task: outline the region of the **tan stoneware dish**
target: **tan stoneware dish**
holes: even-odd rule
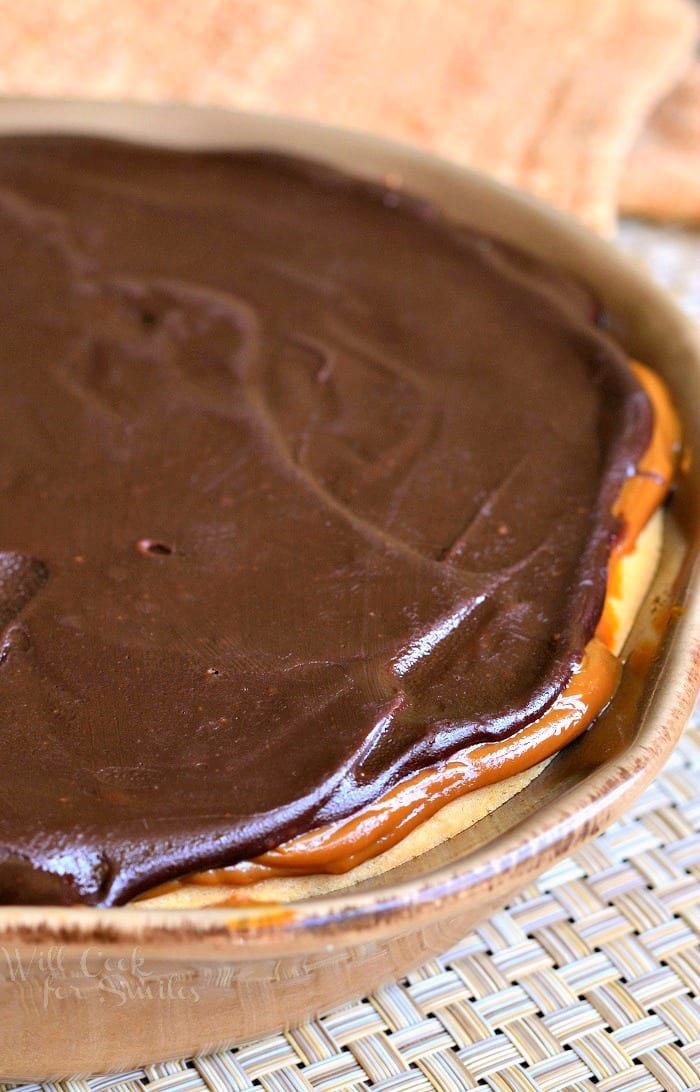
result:
[[[456,219],[486,230],[582,275],[595,287],[612,317],[614,332],[629,353],[655,367],[668,383],[680,411],[692,461],[670,505],[660,570],[631,637],[632,644],[660,632],[659,620],[668,618],[655,655],[644,656],[644,669],[626,669],[615,700],[590,731],[564,751],[526,789],[468,831],[383,877],[328,897],[252,909],[168,910],[0,907],[0,1080],[24,1080],[111,1071],[208,1051],[278,1030],[318,1011],[367,992],[451,945],[526,883],[619,818],[668,757],[691,710],[700,671],[700,596],[697,567],[700,521],[700,345],[696,331],[662,292],[611,247],[555,211],[486,179],[418,151],[365,134],[343,132],[304,122],[181,106],[160,107],[10,100],[0,105],[0,132],[75,132],[197,148],[267,147],[312,156],[367,178],[386,178],[432,199]]]

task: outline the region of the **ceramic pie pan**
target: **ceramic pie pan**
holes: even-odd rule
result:
[[[36,1079],[123,1069],[218,1048],[278,1030],[313,1013],[366,992],[453,944],[474,924],[505,903],[515,891],[619,817],[666,760],[689,716],[697,688],[700,652],[700,605],[696,559],[700,530],[700,465],[696,457],[670,505],[660,573],[639,619],[637,636],[675,606],[656,653],[642,672],[626,671],[618,694],[603,717],[518,796],[460,836],[382,878],[332,896],[254,910],[163,911],[122,909],[0,907],[0,1079]],[[362,133],[344,132],[301,121],[191,107],[27,101],[0,102],[0,130],[89,133],[185,147],[213,148],[264,147],[314,156],[356,174],[379,179],[390,174],[408,189],[429,197],[458,220],[475,225],[583,275],[594,285],[611,315],[615,333],[628,352],[655,367],[667,381],[679,406],[690,451],[700,453],[700,346],[696,332],[671,301],[618,252],[561,214],[480,176],[408,147]]]

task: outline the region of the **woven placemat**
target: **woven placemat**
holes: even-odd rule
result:
[[[353,1092],[366,1089],[390,1092],[453,1092],[484,1087],[505,1092],[675,1092],[700,1088],[700,719],[696,717],[662,774],[622,820],[580,852],[557,865],[524,890],[508,908],[465,937],[459,946],[368,998],[330,1011],[291,1031],[208,1057],[150,1066],[119,1075],[46,1084],[0,1085],[0,1091],[54,1089],[64,1092],[230,1092]],[[648,263],[657,279],[675,292],[685,308],[700,319],[700,235],[630,223],[621,226],[619,244]]]

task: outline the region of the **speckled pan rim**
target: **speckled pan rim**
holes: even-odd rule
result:
[[[697,556],[687,579],[683,613],[664,640],[664,663],[639,734],[623,756],[602,765],[580,783],[505,833],[457,862],[412,879],[371,891],[344,890],[330,896],[291,903],[282,908],[165,910],[28,907],[0,907],[0,940],[37,944],[56,942],[149,944],[149,950],[178,941],[189,955],[252,958],[273,948],[313,950],[325,943],[349,942],[389,935],[445,917],[464,900],[481,900],[485,907],[496,906],[512,891],[514,868],[521,885],[609,825],[657,774],[680,736],[700,684],[700,565]],[[69,100],[9,99],[0,102],[0,132],[76,132],[200,148],[265,147],[311,155],[367,177],[399,176],[407,188],[435,198],[449,212],[468,222],[467,199],[488,204],[494,216],[487,230],[516,239],[526,229],[528,247],[584,274],[598,287],[613,313],[636,326],[628,338],[629,350],[652,360],[662,354],[664,375],[679,378],[700,405],[700,337],[672,300],[621,254],[564,214],[486,177],[414,148],[367,133],[346,131],[296,119],[179,104],[104,103]],[[700,429],[700,422],[685,420],[691,431]]]

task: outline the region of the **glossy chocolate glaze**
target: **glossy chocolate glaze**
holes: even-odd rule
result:
[[[428,204],[303,163],[259,153],[193,155],[85,140],[37,137],[0,141],[0,529],[0,700],[2,711],[0,898],[4,901],[115,904],[167,877],[252,856],[312,827],[349,814],[406,775],[472,742],[504,738],[545,711],[568,680],[594,630],[604,594],[606,561],[616,528],[610,508],[650,436],[650,407],[621,353],[593,323],[591,296],[570,279],[447,222]]]

